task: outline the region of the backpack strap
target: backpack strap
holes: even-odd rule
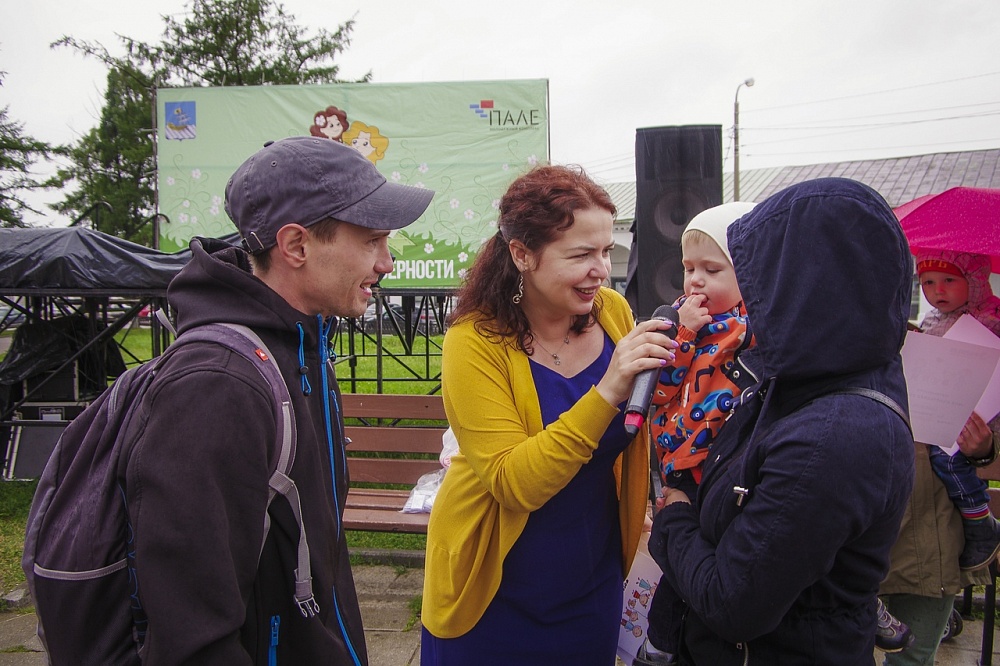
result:
[[[845,387],[823,393],[814,397],[793,410],[797,410],[808,404],[825,397],[839,394],[856,395],[868,398],[882,404],[890,409],[904,422],[912,436],[912,429],[906,411],[888,395],[873,389],[858,387]],[[748,468],[749,456],[745,456],[740,474],[741,484],[733,487],[733,492],[737,495],[736,506],[744,506],[748,495],[756,482]],[[769,386],[768,380],[764,380],[760,386],[744,393],[749,393],[748,400],[755,391],[759,398],[765,395]],[[749,439],[754,440],[753,433]],[[753,431],[756,433],[756,423]]]
[[[290,506],[299,529],[299,539],[297,549],[297,566],[294,572],[295,584],[294,598],[301,614],[305,617],[316,615],[320,609],[312,590],[311,566],[305,528],[303,523],[300,497],[295,484],[289,474],[295,455],[297,439],[294,412],[289,391],[276,362],[264,342],[249,327],[228,323],[212,323],[189,329],[177,338],[171,348],[190,342],[202,341],[219,344],[242,356],[252,363],[270,388],[274,402],[278,437],[277,462],[269,480],[268,507],[276,494],[285,497]],[[270,513],[264,512],[264,537],[261,544],[261,553],[270,528]]]
[[[878,391],[871,389],[859,387],[845,387],[823,395],[846,394],[859,395],[876,401],[888,407],[900,417],[910,431],[912,437],[912,428],[907,414],[898,403],[888,396]]]

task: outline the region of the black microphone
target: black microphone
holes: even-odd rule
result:
[[[654,368],[637,373],[633,388],[625,408],[625,430],[630,437],[634,437],[643,426],[648,412],[653,393],[657,384],[661,369]],[[674,324],[671,328],[659,331],[671,339],[675,339],[680,322],[678,311],[669,305],[661,305],[654,312],[651,318],[669,321]]]

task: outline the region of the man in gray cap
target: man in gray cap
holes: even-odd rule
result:
[[[270,663],[367,665],[367,652],[342,523],[348,486],[340,396],[329,354],[329,335],[337,317],[362,315],[378,277],[393,270],[387,243],[389,232],[414,222],[429,204],[434,192],[387,182],[367,159],[341,143],[313,137],[292,137],[268,144],[240,166],[226,187],[226,210],[240,231],[243,250],[209,238],[191,241],[192,260],[171,283],[167,296],[176,312],[179,333],[199,325],[217,322],[242,324],[253,330],[269,348],[291,393],[297,447],[290,474],[300,496],[302,530],[307,536],[313,598],[300,607],[293,598],[299,528],[292,503],[278,496],[267,510],[269,477],[274,469],[276,427],[272,392],[249,360],[211,342],[192,342],[178,348],[160,368],[127,432],[136,441],[125,482],[132,526],[137,595],[149,624],[140,656],[147,663],[265,664]],[[265,519],[271,526],[261,547]]]

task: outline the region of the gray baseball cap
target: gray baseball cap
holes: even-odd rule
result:
[[[275,246],[277,230],[288,224],[295,223],[306,227],[329,218],[373,229],[389,230],[401,228],[413,222],[425,211],[435,193],[431,190],[387,182],[368,159],[352,148],[330,139],[307,136],[295,136],[268,143],[239,167],[228,182],[225,195],[225,210],[241,232],[243,248],[254,255]]]

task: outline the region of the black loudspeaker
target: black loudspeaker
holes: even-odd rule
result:
[[[18,409],[19,417],[10,422],[14,424],[7,432],[8,438],[3,478],[9,480],[39,478],[58,440],[70,421],[85,410],[86,404],[43,405],[26,403]]]
[[[22,425],[14,426],[8,448],[5,472],[5,478],[9,480],[35,479],[39,477],[66,425],[61,423],[39,422],[26,422]]]
[[[701,125],[645,128],[636,130],[636,200],[634,234],[630,257],[634,269],[629,282],[635,290],[635,314],[641,318],[648,318],[658,306],[673,303],[683,292],[683,271],[680,238],[688,222],[701,211],[722,203],[722,125]]]
[[[39,402],[64,401],[69,402],[79,400],[81,395],[77,363],[72,363],[58,372],[46,372],[29,377],[24,380],[24,395],[30,394],[29,399],[33,402]]]

